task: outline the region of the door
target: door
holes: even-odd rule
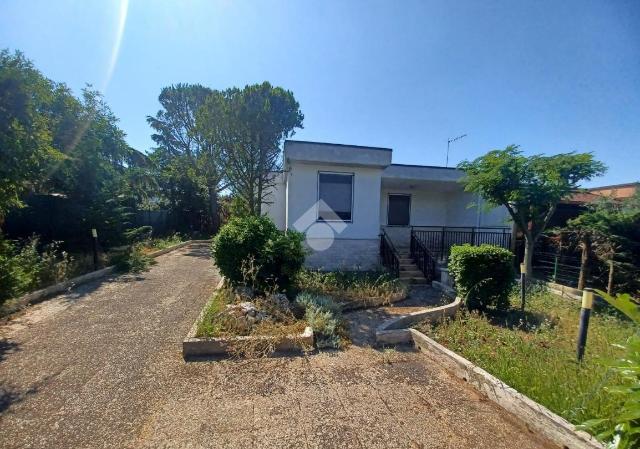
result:
[[[392,226],[409,226],[410,220],[411,196],[407,194],[388,194],[388,210],[387,225]]]

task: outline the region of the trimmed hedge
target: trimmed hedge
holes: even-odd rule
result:
[[[508,298],[514,283],[513,255],[509,250],[496,246],[485,244],[478,246],[465,245],[452,246],[448,265],[449,273],[453,278],[459,295],[463,298],[468,309],[485,310],[489,305],[501,309],[507,308],[509,303]]]
[[[220,271],[229,281],[233,286],[244,284],[260,290],[286,290],[290,288],[293,279],[301,269],[305,259],[305,255],[302,243],[304,235],[295,231],[280,232],[268,217],[245,216],[233,218],[222,227],[214,239],[211,248],[214,260]]]

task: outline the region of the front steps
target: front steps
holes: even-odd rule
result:
[[[403,249],[401,248],[397,250],[400,265],[399,268],[399,279],[404,282],[414,285],[427,285],[429,284],[427,280],[411,258],[408,249]]]

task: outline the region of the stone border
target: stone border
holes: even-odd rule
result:
[[[200,338],[196,337],[197,329],[198,325],[203,318],[208,307],[214,299],[213,297],[208,300],[183,341],[182,350],[184,359],[187,360],[201,358],[220,358],[228,356],[232,354],[234,345],[245,342],[274,342],[274,355],[282,355],[303,352],[308,348],[312,348],[314,343],[314,334],[312,328],[307,326],[302,334],[296,335],[290,335],[284,338],[268,336],[242,336],[222,338]],[[216,287],[216,291],[223,286],[225,281],[224,276]]]
[[[454,301],[446,305],[433,308],[428,308],[387,320],[376,329],[375,338],[377,344],[392,344],[407,343],[412,341],[409,327],[417,322],[427,321],[431,323],[437,323],[454,316],[459,309],[462,301],[460,297],[456,297]]]
[[[29,305],[41,302],[53,295],[65,292],[74,287],[100,278],[115,273],[115,266],[110,266],[105,268],[90,272],[56,284],[26,294],[13,300],[15,310],[7,314],[7,316]],[[189,240],[164,249],[148,253],[147,256],[154,258],[194,243],[206,243],[212,240]]]
[[[406,329],[411,339],[416,346],[433,360],[458,377],[472,385],[484,395],[501,407],[521,419],[531,431],[536,432],[564,448],[574,449],[583,448],[601,449],[605,447],[593,437],[584,431],[575,430],[575,426],[563,418],[555,414],[545,407],[517,391],[471,362],[418,331],[414,329]]]

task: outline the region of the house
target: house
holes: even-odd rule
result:
[[[472,238],[472,243],[483,243],[491,233],[505,236],[511,239],[511,230],[506,209],[501,207],[488,210],[476,196],[464,191],[459,181],[464,174],[458,169],[444,167],[396,164],[392,163],[392,149],[363,146],[287,140],[284,145],[284,170],[276,175],[275,184],[269,192],[262,211],[271,218],[280,229],[294,229],[306,233],[306,244],[310,250],[306,263],[309,267],[321,269],[373,269],[380,265],[381,234],[389,240],[396,257],[408,251],[414,231],[419,230],[432,251],[445,250],[453,243],[464,243]]]

